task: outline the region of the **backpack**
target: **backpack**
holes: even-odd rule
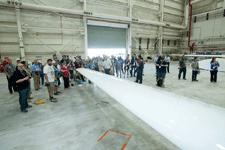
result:
[[[162,87],[163,82],[162,78],[159,78],[157,82],[157,86]]]

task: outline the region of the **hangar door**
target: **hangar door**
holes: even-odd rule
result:
[[[126,49],[126,29],[122,28],[107,27],[101,26],[95,26],[89,25],[87,26],[88,40],[88,49]]]

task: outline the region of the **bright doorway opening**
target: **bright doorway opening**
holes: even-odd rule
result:
[[[121,56],[124,60],[125,56],[126,49],[122,48],[123,49],[88,49],[88,55],[90,58],[94,57],[98,57],[98,56],[102,57],[103,55],[104,54],[111,57],[111,55],[114,55],[116,58],[120,56]]]

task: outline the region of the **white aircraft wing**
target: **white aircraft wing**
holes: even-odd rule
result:
[[[184,150],[204,150],[225,149],[225,109],[184,97],[167,92],[147,86],[139,84],[94,71],[82,68],[83,69],[77,69],[79,72],[89,79],[104,91],[142,120],[161,134],[181,149]]]

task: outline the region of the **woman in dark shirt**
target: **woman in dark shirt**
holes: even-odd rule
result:
[[[29,112],[25,109],[27,108],[31,108],[33,106],[29,105],[28,106],[27,100],[29,95],[30,87],[29,77],[30,73],[24,68],[23,64],[18,64],[17,70],[14,72],[13,77],[14,80],[18,89],[19,97],[20,108],[22,112]]]

